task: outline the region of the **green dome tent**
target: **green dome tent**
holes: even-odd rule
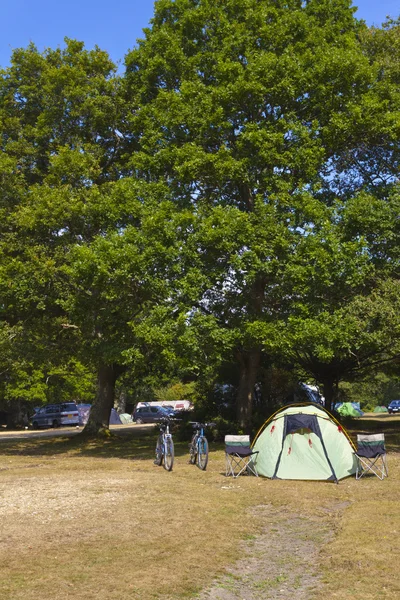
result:
[[[322,407],[318,405],[303,404],[284,407],[267,420],[258,433],[253,444],[253,450],[258,452],[255,463],[258,474],[273,479],[325,480],[336,481],[356,473],[357,461],[355,455],[355,448],[344,428]]]
[[[387,407],[383,406],[376,406],[373,412],[376,413],[388,413],[388,411]]]
[[[123,414],[119,414],[120,419],[122,423],[122,424],[126,424],[133,423],[133,420],[131,415],[127,413],[121,413]]]
[[[337,410],[338,414],[339,412],[342,417],[348,417],[357,418],[361,416],[359,411],[349,402],[344,402]]]

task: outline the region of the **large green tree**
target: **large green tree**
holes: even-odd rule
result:
[[[126,100],[133,98],[127,124],[128,136],[127,152],[132,151],[125,172],[138,174],[148,180],[166,182],[177,205],[193,212],[194,243],[185,245],[189,262],[193,264],[192,276],[188,267],[185,280],[193,285],[186,302],[192,322],[205,319],[215,327],[214,339],[224,338],[223,348],[237,361],[240,378],[236,414],[241,427],[248,427],[251,420],[252,395],[262,355],[276,336],[277,323],[289,317],[294,290],[292,262],[305,235],[312,237],[332,215],[324,213],[338,198],[345,201],[361,189],[373,187],[372,168],[379,163],[380,187],[389,184],[394,171],[393,162],[380,159],[389,156],[398,137],[391,110],[392,100],[381,62],[367,40],[369,29],[354,18],[354,10],[348,0],[174,0],[161,0],[155,4],[155,15],[139,46],[126,56]]]
[[[42,390],[46,390],[49,373],[66,367],[75,350],[66,336],[65,313],[60,300],[65,292],[65,282],[60,275],[60,268],[76,245],[89,242],[115,224],[115,216],[109,202],[111,182],[118,178],[116,159],[119,141],[117,126],[120,115],[114,65],[106,53],[98,49],[87,51],[81,42],[66,40],[66,48],[39,53],[34,45],[13,51],[10,67],[0,73],[0,142],[2,153],[0,249],[1,320],[10,327],[18,327],[19,333],[13,344],[18,359],[7,374],[16,380],[7,382],[9,387],[20,388],[19,379],[29,380],[29,373],[35,373]]]
[[[398,283],[398,222],[396,218],[400,94],[399,25],[394,21],[377,30],[355,20],[349,0],[159,0],[144,40],[126,57],[126,75],[121,79],[106,53],[97,48],[87,52],[82,43],[67,39],[65,48],[39,53],[34,46],[14,51],[10,67],[0,74],[0,318],[0,361],[9,389],[23,389],[17,379],[39,382],[75,363],[97,373],[98,393],[88,430],[107,426],[117,376],[128,366],[143,370],[149,357],[170,372],[213,377],[223,363],[236,361],[238,374],[237,418],[242,428],[250,425],[254,386],[262,363],[279,353],[314,357],[309,372],[316,373],[315,365],[347,365],[352,355],[388,357],[385,332],[396,333],[396,321],[389,321]],[[309,332],[324,330],[327,341],[322,351]],[[380,302],[386,319],[375,314]]]
[[[14,51],[10,67],[0,74],[1,187],[0,260],[1,316],[6,342],[8,329],[17,328],[19,336],[10,355],[10,344],[4,343],[4,361],[8,364],[9,390],[23,389],[23,380],[29,381],[29,371],[36,376],[35,385],[49,399],[45,382],[74,362],[85,366],[97,376],[97,392],[87,429],[93,433],[103,427],[107,428],[110,411],[114,400],[115,380],[135,353],[123,354],[135,344],[135,327],[150,313],[152,304],[168,296],[165,269],[169,262],[171,208],[161,186],[137,180],[133,175],[124,179],[120,177],[121,132],[124,112],[115,67],[105,52],[97,48],[88,52],[80,42],[66,40],[66,48],[39,53],[34,46]]]
[[[130,205],[130,213],[133,223],[97,237],[88,244],[82,244],[73,248],[61,270],[66,282],[67,293],[59,299],[67,316],[71,335],[76,338],[79,356],[94,366],[97,374],[97,396],[85,431],[95,434],[99,428],[108,429],[110,411],[114,404],[115,386],[118,377],[129,367],[132,378],[143,370],[143,362],[150,360],[143,349],[147,337],[142,335],[147,322],[151,321],[153,311],[169,301],[171,283],[174,279],[173,268],[176,254],[173,209],[171,203],[160,201],[151,202],[151,190],[146,186],[146,203],[142,202],[135,185],[132,190],[124,190]],[[126,178],[118,187],[130,188],[134,182]]]

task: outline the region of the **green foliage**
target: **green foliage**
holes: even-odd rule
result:
[[[359,402],[363,411],[372,411],[377,406],[388,406],[391,400],[400,399],[400,376],[375,370],[365,374],[362,380],[353,382],[345,381],[341,382],[340,387],[340,397],[350,402]]]
[[[362,190],[376,198],[388,198],[395,177],[399,98],[390,79],[396,71],[396,59],[383,66],[384,48],[398,33],[394,25],[378,35],[354,18],[350,3],[246,1],[196,2],[165,0],[156,4],[154,17],[143,41],[126,57],[126,98],[134,97],[128,127],[141,137],[140,151],[131,156],[131,167],[153,181],[164,178],[177,204],[193,211],[189,234],[184,230],[183,259],[185,263],[183,278],[179,278],[180,301],[187,303],[188,329],[182,334],[196,358],[195,366],[211,381],[225,361],[237,360],[243,372],[243,398],[251,395],[256,370],[249,361],[260,364],[260,350],[271,356],[284,354],[321,380],[343,376],[343,362],[384,351],[377,313],[367,315],[370,305],[380,302],[367,296],[382,276],[370,254],[371,244],[358,225],[357,193]],[[370,318],[370,330],[362,335],[363,317]],[[386,231],[394,226],[388,214]],[[354,202],[346,213],[348,199]]]
[[[0,77],[0,144],[5,157],[1,162],[4,175],[1,179],[0,268],[1,318],[5,328],[19,328],[20,337],[4,356],[7,372],[6,390],[12,395],[22,394],[42,401],[71,394],[86,399],[94,394],[93,375],[82,377],[82,387],[68,373],[71,364],[78,365],[92,373],[108,365],[114,365],[110,372],[119,373],[127,358],[122,353],[135,346],[135,328],[143,324],[154,303],[160,303],[169,295],[166,270],[173,258],[172,205],[167,202],[164,187],[127,177],[122,180],[119,166],[123,104],[119,91],[120,81],[106,53],[98,49],[86,51],[80,42],[66,40],[66,48],[40,54],[34,46],[14,52],[11,65]]]
[[[95,393],[93,376],[82,364],[72,360],[69,364],[49,367],[47,371],[35,366],[35,364],[21,361],[20,363],[15,362],[9,372],[7,380],[4,386],[4,399],[9,405],[14,398],[21,399],[33,406],[47,403],[68,401],[85,402],[91,402]]]
[[[192,395],[201,410],[218,413],[214,385],[230,370],[242,429],[251,422],[251,400],[256,381],[262,382],[269,409],[284,396],[264,381],[285,364],[293,373],[311,374],[331,392],[335,383],[399,355],[399,193],[398,182],[400,118],[400,25],[394,20],[378,30],[356,20],[350,1],[200,0],[160,0],[143,40],[126,56],[126,72],[121,78],[106,53],[96,47],[88,52],[82,42],[66,39],[65,47],[40,53],[34,45],[14,51],[10,67],[0,72],[0,363],[4,397],[40,401],[72,395],[87,400],[93,393],[94,373],[108,373],[110,391],[124,370],[131,394]],[[173,389],[176,380],[195,383]],[[256,406],[254,419],[261,418],[263,407]]]
[[[207,433],[210,440],[217,441],[221,442],[224,441],[225,435],[230,435],[234,434],[241,435],[245,432],[238,426],[236,419],[229,420],[221,416],[217,416],[214,418],[213,416],[213,422],[215,423],[215,427],[211,428]]]
[[[193,401],[196,397],[196,386],[195,382],[185,383],[181,382],[177,382],[162,388],[155,389],[154,392],[156,399],[160,401],[188,400]]]

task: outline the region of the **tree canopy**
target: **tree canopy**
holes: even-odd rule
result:
[[[377,29],[355,19],[350,0],[158,0],[150,26],[125,60],[126,72],[120,76],[107,54],[98,48],[88,52],[82,43],[67,38],[65,48],[39,53],[33,45],[14,51],[10,67],[0,75],[0,286],[1,298],[0,361],[5,396],[20,397],[24,379],[40,400],[49,394],[46,380],[85,372],[85,396],[97,380],[97,393],[88,428],[93,432],[107,426],[117,378],[128,370],[134,378],[159,369],[161,389],[165,372],[175,381],[178,374],[190,381],[213,383],[225,364],[236,364],[236,419],[242,430],[251,427],[254,392],[261,370],[275,361],[308,374],[324,386],[328,407],[333,402],[334,387],[340,380],[398,356],[399,215],[398,146],[400,122],[400,64],[399,23],[394,20]]]
[[[396,62],[383,65],[382,38],[354,18],[350,2],[283,2],[229,1],[225,2],[165,1],[157,3],[154,18],[144,40],[126,58],[126,82],[128,93],[135,92],[135,103],[127,120],[142,142],[131,160],[132,169],[148,179],[166,181],[177,203],[192,210],[195,220],[194,243],[189,261],[202,277],[194,277],[198,297],[192,308],[192,321],[201,317],[212,318],[214,327],[223,331],[228,352],[237,359],[241,375],[237,402],[239,423],[244,427],[251,419],[251,399],[263,352],[276,351],[282,321],[298,318],[304,320],[307,314],[298,314],[299,304],[310,304],[306,312],[334,314],[355,296],[367,293],[372,281],[366,247],[357,230],[346,240],[342,231],[342,210],[364,192],[386,199],[395,181],[398,116],[398,96],[391,81]]]

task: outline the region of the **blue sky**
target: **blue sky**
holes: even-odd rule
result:
[[[8,65],[13,48],[26,47],[32,40],[41,52],[47,47],[55,48],[63,45],[64,36],[84,41],[87,48],[92,48],[95,44],[107,51],[115,62],[122,60],[127,51],[135,45],[136,39],[142,37],[142,29],[147,26],[153,12],[153,0],[69,0],[62,2],[58,0],[0,0],[0,18],[2,25],[2,33],[0,41],[0,68]],[[366,20],[368,24],[380,25],[385,19],[386,15],[397,17],[400,13],[400,0],[354,0],[354,4],[358,7],[357,17]]]

